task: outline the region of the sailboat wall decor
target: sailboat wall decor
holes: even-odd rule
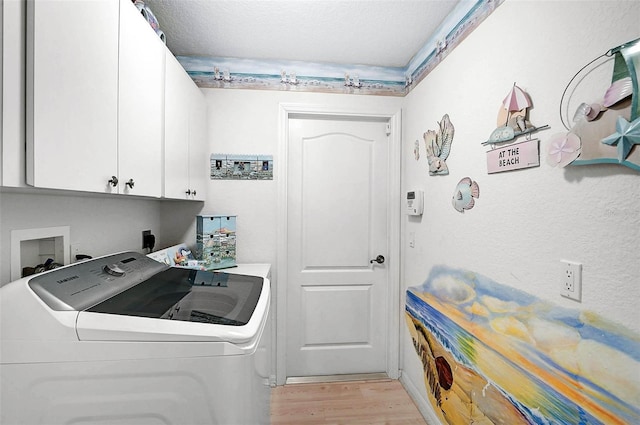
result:
[[[640,38],[611,49],[592,61],[577,72],[567,85],[560,102],[560,118],[568,132],[552,135],[546,161],[553,167],[563,167],[567,165],[587,165],[601,163],[620,164],[640,172],[640,97]],[[590,103],[581,102],[573,116],[573,127],[568,126],[568,105],[565,106],[565,95],[574,80],[584,72],[602,64],[601,58],[613,62],[612,81],[602,98]]]
[[[498,114],[498,126],[491,134],[488,140],[481,144],[490,145],[492,150],[487,153],[487,165],[488,173],[494,173],[532,167],[539,166],[539,141],[531,138],[531,134],[540,130],[547,129],[549,125],[535,126],[529,121],[528,110],[533,106],[528,94],[514,82],[513,86],[503,101]],[[525,136],[525,140],[514,143],[520,136]],[[507,142],[512,142],[505,146]]]

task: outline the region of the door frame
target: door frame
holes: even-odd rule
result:
[[[371,111],[357,108],[345,109],[309,104],[280,103],[279,108],[278,163],[276,168],[277,178],[277,252],[275,284],[276,290],[274,307],[276,320],[275,351],[276,385],[284,385],[286,380],[287,302],[287,257],[288,235],[288,175],[289,121],[292,116],[303,115],[310,118],[335,116],[353,119],[363,119],[380,118],[388,120],[390,133],[388,140],[389,191],[388,196],[389,204],[387,229],[389,237],[388,265],[387,318],[389,324],[387,338],[387,355],[386,374],[393,379],[399,379],[400,323],[400,271],[401,205],[401,109]]]

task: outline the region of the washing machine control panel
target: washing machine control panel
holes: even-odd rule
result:
[[[170,267],[141,254],[133,252],[124,252],[73,264],[62,268],[55,269],[50,272],[30,278],[28,282],[30,287],[51,309],[61,311],[82,311],[116,295]]]
[[[104,266],[103,270],[108,274],[116,277],[120,277],[125,276],[126,272],[116,264],[108,264]]]

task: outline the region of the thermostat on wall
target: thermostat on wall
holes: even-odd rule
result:
[[[423,190],[416,190],[414,191],[408,191],[406,195],[406,211],[408,215],[423,215]]]

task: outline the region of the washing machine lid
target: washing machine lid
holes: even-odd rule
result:
[[[260,277],[230,274],[171,267],[161,271],[130,288],[85,310],[89,312],[144,317],[148,318],[196,322],[232,326],[242,326],[247,324],[252,316],[261,294],[264,279]]]
[[[141,304],[132,310],[120,309],[119,313],[114,313],[117,309],[105,308],[109,303],[77,313],[76,330],[79,341],[163,342],[223,342],[225,355],[243,354],[254,351],[268,319],[270,299],[270,282],[266,278],[249,276],[261,280],[261,289],[257,303],[247,323],[242,325],[236,323],[243,314],[248,314],[246,300],[243,295],[253,292],[257,286],[241,284],[231,284],[226,288],[242,290],[240,294],[230,296],[238,298],[238,302],[233,308],[224,318],[208,309],[211,300],[215,298],[216,291],[205,285],[197,285],[192,287],[190,292],[173,305],[162,315],[158,316],[165,306],[171,304],[161,296],[152,303],[145,302],[140,298]],[[239,314],[233,318],[235,313]]]
[[[264,279],[260,277],[171,267],[135,252],[123,252],[64,267],[28,280],[30,288],[54,311],[80,311],[118,315],[235,326],[242,326],[248,323],[255,309],[261,294]]]

